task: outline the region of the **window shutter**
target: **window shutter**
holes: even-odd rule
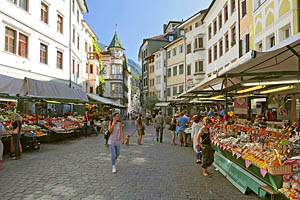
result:
[[[248,46],[250,46],[249,41],[249,34],[247,34],[246,37],[246,53],[249,52],[250,47]]]

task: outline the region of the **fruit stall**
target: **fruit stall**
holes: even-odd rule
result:
[[[297,189],[300,187],[300,178],[298,186],[298,167],[300,158],[296,156],[300,153],[299,134],[296,123],[289,125],[271,122],[267,122],[263,124],[244,120],[237,120],[235,124],[227,125],[221,125],[213,131],[213,144],[215,151],[215,157],[214,166],[234,185],[244,194],[248,188],[261,196],[265,196],[265,191],[259,191],[259,186],[269,186],[275,191],[281,192],[276,199],[300,199],[300,190]],[[294,182],[288,184],[284,182]],[[294,176],[296,178],[290,179]]]

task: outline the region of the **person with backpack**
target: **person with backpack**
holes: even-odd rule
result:
[[[110,149],[111,155],[112,169],[112,173],[116,173],[117,172],[115,162],[118,158],[120,154],[120,147],[121,141],[123,145],[124,143],[124,137],[123,126],[120,120],[120,116],[119,113],[115,113],[114,112],[112,121],[110,121],[108,131],[109,129],[110,135],[108,142]]]
[[[105,134],[104,135],[104,138],[106,142],[105,143],[105,144],[108,148],[108,142],[110,134],[108,130],[109,126],[109,116],[106,116],[104,120],[101,124],[100,134],[101,133]]]

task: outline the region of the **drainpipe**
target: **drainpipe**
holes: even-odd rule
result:
[[[69,67],[70,65],[69,72],[69,86],[71,89],[72,85],[71,76],[72,72],[71,74],[72,65],[72,61],[71,57],[72,53],[71,47],[72,43],[72,19],[71,21],[72,13],[72,1],[70,0],[70,4],[69,9],[70,7],[69,14],[69,32],[70,30],[69,39]]]
[[[186,51],[186,38],[185,33],[183,37],[184,37],[184,67],[185,71],[184,69],[185,73],[185,81],[184,85],[185,89],[185,93],[187,90],[187,73],[186,58],[186,54],[187,56]]]
[[[240,0],[238,0],[237,13],[238,11],[237,15],[238,13],[238,21],[237,19],[238,27],[238,58],[240,58],[242,56],[241,49],[240,50],[241,46],[241,42],[240,39],[241,41],[240,31],[241,33],[240,28]]]
[[[299,34],[300,30],[300,0],[297,0],[297,24],[298,30],[297,30]]]

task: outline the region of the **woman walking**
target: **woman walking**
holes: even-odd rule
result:
[[[138,139],[137,143],[138,145],[142,145],[142,138],[145,133],[144,134],[145,126],[142,114],[139,114],[137,119],[136,122],[136,128],[138,132]]]
[[[197,141],[197,145],[199,145],[201,147],[202,151],[203,161],[202,166],[202,170],[203,176],[208,176],[209,174],[207,170],[208,167],[211,166],[214,160],[214,151],[211,145],[210,131],[209,130],[212,125],[212,121],[210,119],[206,119],[204,122],[204,125],[200,130],[198,134]]]
[[[174,115],[171,121],[170,127],[169,130],[171,131],[172,135],[172,139],[171,143],[172,145],[176,145],[175,141],[176,133],[176,119],[177,121],[176,115]]]
[[[110,135],[110,133],[108,129],[109,129],[109,116],[106,116],[104,120],[101,124],[100,134],[101,133],[105,134],[104,135],[104,138],[106,142],[105,145],[108,146],[108,142]]]
[[[21,154],[20,150],[20,146],[21,130],[22,125],[21,124],[22,118],[19,114],[15,113],[12,116],[12,122],[10,126],[11,130],[10,133],[12,134],[14,147],[14,157],[11,159],[16,160],[20,159]]]
[[[112,173],[116,173],[116,167],[115,162],[118,158],[120,154],[120,144],[121,140],[123,145],[124,143],[124,139],[123,126],[121,122],[120,121],[120,117],[119,113],[115,113],[114,112],[112,121],[109,124],[109,132],[111,133],[109,138],[108,143],[110,148],[112,165]]]
[[[201,115],[197,115],[194,119],[192,126],[192,130],[191,137],[193,141],[193,146],[194,150],[196,153],[196,163],[199,164],[201,163],[201,159],[202,155],[200,149],[197,149],[197,140],[198,134],[200,129],[203,125],[202,121],[203,119]]]

